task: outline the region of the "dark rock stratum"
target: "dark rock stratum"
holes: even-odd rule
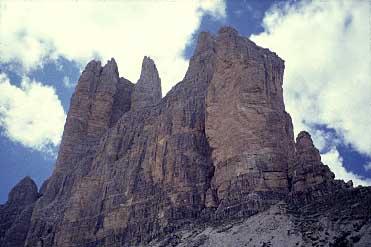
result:
[[[162,99],[161,82],[154,61],[148,57],[144,58],[140,78],[136,84],[119,77],[116,62],[112,58],[103,68],[100,62],[92,61],[85,67],[72,98],[53,175],[42,185],[39,193],[34,182],[27,177],[11,190],[7,204],[0,205],[0,246],[54,247],[147,246],[371,246],[371,187],[353,188],[352,184],[334,179],[334,174],[322,163],[319,152],[314,146],[309,133],[302,131],[294,141],[292,121],[284,106],[282,86],[285,62],[270,50],[259,47],[230,27],[222,27],[216,36],[204,32],[199,35],[197,46],[184,78]]]

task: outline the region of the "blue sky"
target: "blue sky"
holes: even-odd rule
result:
[[[184,76],[189,59],[193,52],[197,35],[201,30],[216,33],[221,25],[231,25],[258,44],[274,51],[285,60],[284,94],[286,107],[292,116],[296,133],[303,129],[308,130],[322,154],[322,159],[335,173],[337,178],[352,179],[356,184],[371,185],[371,135],[369,131],[371,111],[371,90],[369,74],[368,7],[367,1],[358,2],[354,1],[270,1],[250,0],[244,1],[164,1],[159,4],[147,1],[123,3],[119,1],[99,1],[95,2],[71,1],[52,3],[45,1],[1,1],[0,8],[0,203],[4,202],[10,189],[23,177],[29,175],[40,185],[52,172],[70,99],[81,71],[90,59],[101,59],[103,63],[111,57],[115,57],[121,75],[135,83],[139,76],[140,63],[144,55],[149,55],[156,61],[165,93]]]

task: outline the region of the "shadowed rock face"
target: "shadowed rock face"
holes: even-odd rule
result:
[[[96,150],[99,145],[100,140],[110,127],[114,126],[124,113],[130,110],[131,104],[131,96],[134,86],[130,81],[119,77],[117,65],[113,58],[106,65],[102,67],[100,62],[92,61],[88,63],[79,80],[78,84],[72,97],[58,156],[55,169],[52,176],[44,183],[41,189],[42,196],[37,202],[33,215],[28,239],[26,243],[32,246],[36,246],[41,243],[45,246],[49,246],[53,244],[55,231],[59,228],[65,208],[69,206],[69,201],[73,194],[72,191],[83,178],[90,172],[91,168],[92,162],[96,154]]]
[[[10,247],[23,246],[26,237],[29,229],[30,221],[33,209],[34,204],[38,197],[37,187],[33,180],[29,177],[25,177],[11,190],[9,194],[8,200],[5,205],[0,205],[0,247]]]
[[[248,239],[238,242],[225,235],[225,245],[218,238],[218,232],[201,229],[206,224],[217,225],[255,215],[246,221],[250,228],[236,232],[242,236],[250,236],[253,242],[263,244],[257,237],[261,229],[253,225],[261,216],[267,226],[271,224],[289,224],[288,229],[294,233],[292,238],[279,237],[275,247],[286,241],[304,246],[316,242],[313,238],[330,227],[344,229],[343,225],[356,223],[353,219],[361,220],[359,243],[366,242],[371,238],[364,237],[370,223],[369,210],[371,195],[370,188],[355,189],[350,185],[334,179],[333,173],[321,163],[319,152],[314,146],[309,134],[305,132],[299,133],[295,144],[291,119],[284,106],[282,89],[284,62],[274,53],[258,46],[229,27],[223,27],[216,36],[202,32],[198,39],[197,46],[185,76],[165,97],[161,99],[161,82],[154,61],[144,56],[140,78],[135,85],[119,76],[116,63],[112,58],[103,68],[99,62],[92,61],[87,65],[80,78],[71,102],[55,170],[52,175],[42,186],[39,199],[27,200],[25,205],[31,205],[23,214],[21,221],[11,218],[8,222],[24,222],[24,235],[16,246],[176,246],[214,246],[219,243],[223,246],[234,246],[238,244],[248,244]],[[318,214],[323,221],[320,225],[300,224],[301,217],[311,217]],[[270,239],[277,235],[282,235],[283,230],[273,226],[262,239]],[[343,212],[350,217],[339,223],[332,216]],[[268,209],[283,204],[286,209],[267,213]],[[344,239],[350,241],[356,234],[347,234]],[[8,227],[1,233],[2,242]],[[186,229],[190,227],[198,230],[194,232]],[[326,198],[332,198],[332,203],[326,202]],[[16,199],[17,192],[9,201]],[[357,208],[356,212],[346,208]],[[0,212],[6,212],[3,205]],[[11,206],[8,210],[16,212]]]
[[[292,189],[294,192],[299,191],[304,191],[308,188],[329,181],[333,181],[335,176],[328,167],[322,164],[320,155],[319,150],[314,147],[310,134],[302,130],[298,135],[296,139],[295,151],[296,151],[295,161],[293,162],[292,173],[291,175],[292,179]]]

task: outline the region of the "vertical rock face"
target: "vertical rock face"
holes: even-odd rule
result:
[[[212,157],[215,168],[213,181],[215,200],[214,204],[221,203],[218,210],[228,214],[239,212],[245,214],[251,214],[264,209],[283,198],[288,188],[287,167],[293,156],[293,135],[290,116],[284,111],[282,88],[284,62],[272,52],[257,46],[249,40],[238,35],[234,29],[227,27],[220,30],[215,42],[216,58],[213,77],[208,87],[208,92],[206,102],[206,132],[210,145],[213,150]],[[228,208],[227,212],[222,208]]]
[[[37,187],[33,180],[29,177],[25,177],[13,188],[9,194],[8,200],[5,205],[0,205],[0,247],[10,247],[23,246],[26,237],[29,229],[30,220],[32,213],[34,202],[38,199],[38,194]]]
[[[52,176],[46,181],[42,187],[42,196],[38,202],[33,214],[29,236],[26,244],[30,246],[37,246],[37,244],[52,245],[54,240],[54,233],[59,226],[58,224],[67,205],[73,189],[80,180],[90,171],[93,158],[96,154],[96,149],[101,138],[109,128],[113,126],[124,113],[130,110],[131,104],[131,96],[133,89],[133,84],[127,80],[119,77],[117,65],[113,58],[106,65],[102,67],[100,62],[94,61],[89,62],[82,74],[72,97],[58,156],[55,169]],[[41,241],[39,236],[43,236]]]
[[[154,107],[139,107],[133,103],[134,109],[124,114],[117,124],[112,128],[102,140],[92,164],[91,172],[76,185],[73,191],[60,228],[54,239],[58,246],[74,246],[80,243],[92,242],[99,246],[132,246],[140,242],[147,241],[163,232],[174,230],[177,226],[195,219],[205,206],[205,194],[209,186],[213,168],[210,158],[210,149],[207,143],[205,131],[205,100],[208,81],[211,77],[202,77],[206,80],[199,80],[209,65],[201,58],[207,55],[208,51],[203,51],[192,58],[191,65],[185,79],[181,82],[164,98]],[[151,69],[155,68],[154,63],[145,58],[142,75],[147,75],[146,63],[150,63]],[[136,90],[141,87],[136,85],[131,99],[133,100]],[[138,83],[149,84],[155,81],[140,81]],[[146,93],[142,102],[148,102]],[[153,77],[143,76],[144,79]]]
[[[161,82],[154,61],[144,56],[140,78],[135,85],[119,76],[116,63],[112,58],[103,68],[99,62],[92,61],[86,67],[80,78],[71,102],[56,166],[52,176],[44,183],[40,191],[40,198],[26,196],[22,193],[12,192],[9,201],[17,201],[21,198],[28,198],[22,209],[8,209],[8,203],[0,208],[2,236],[1,241],[17,231],[22,235],[16,244],[7,246],[50,247],[115,246],[119,247],[148,246],[151,240],[163,237],[167,240],[163,244],[154,246],[175,246],[183,233],[189,240],[198,233],[186,231],[186,226],[200,227],[205,223],[220,224],[225,220],[258,214],[279,202],[290,210],[281,210],[292,228],[286,230],[300,232],[291,241],[295,242],[299,238],[310,243],[312,235],[300,229],[291,218],[308,216],[307,209],[319,207],[323,208],[325,222],[322,228],[332,226],[327,216],[343,211],[354,217],[364,219],[361,232],[367,232],[367,225],[370,220],[367,200],[371,200],[370,188],[355,189],[343,182],[334,180],[333,174],[321,162],[318,150],[314,147],[309,134],[302,131],[294,143],[292,121],[284,106],[282,89],[284,62],[275,53],[257,46],[246,38],[239,36],[236,30],[225,26],[216,36],[204,32],[199,35],[196,49],[184,78],[165,97],[161,99]],[[201,242],[192,242],[191,246],[214,246],[206,241],[205,236],[200,236]],[[334,202],[345,201],[344,207],[336,207],[323,199],[332,197]],[[264,216],[269,221],[279,225],[275,212]],[[17,219],[4,216],[10,212],[22,212]],[[276,226],[269,234],[280,234],[285,231]],[[183,229],[181,234],[169,238],[178,229]],[[251,225],[254,238],[259,229]],[[362,198],[359,204],[352,193]],[[355,207],[357,212],[347,209]],[[264,239],[273,239],[267,235]],[[218,231],[213,236],[217,238]]]
[[[120,118],[122,114],[130,109],[130,98],[133,87],[131,83],[123,78],[119,78],[117,65],[114,59],[111,59],[103,68],[99,62],[92,61],[87,65],[80,78],[74,95],[72,96],[70,108],[67,118],[66,123],[56,167],[56,171],[71,170],[76,165],[76,161],[79,161],[81,154],[85,154],[88,149],[97,145],[103,134]]]
[[[156,105],[159,103],[162,97],[161,86],[161,82],[156,66],[154,62],[151,58],[145,56],[142,63],[142,68],[140,78],[135,85],[134,90],[132,96],[132,109],[134,110]]]

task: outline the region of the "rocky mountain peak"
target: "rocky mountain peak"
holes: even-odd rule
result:
[[[28,232],[30,224],[30,221],[35,203],[39,197],[36,184],[31,178],[27,176],[20,181],[9,193],[8,201],[4,205],[0,205],[0,247],[20,247],[24,246],[24,242]]]
[[[238,31],[234,28],[230,26],[224,26],[219,29],[218,34],[222,36],[228,36],[233,37],[238,36]]]
[[[108,62],[104,65],[103,69],[102,74],[111,74],[116,77],[118,78],[119,75],[118,68],[117,64],[114,58],[111,58],[111,59],[107,61]]]
[[[85,71],[100,71],[100,70],[102,66],[101,67],[101,63],[100,61],[92,60],[85,66],[84,72]]]
[[[198,38],[194,55],[198,55],[203,52],[209,51],[214,48],[215,39],[211,33],[207,32],[201,32],[198,37]]]
[[[10,191],[9,196],[9,203],[12,203],[23,204],[27,205],[34,202],[37,199],[38,195],[38,190],[37,186],[33,180],[28,176],[26,176],[26,177],[16,184],[14,188]]]
[[[157,92],[155,93],[160,93],[160,98],[161,96],[161,82],[155,63],[150,57],[144,56],[142,63],[142,67],[140,77],[137,83],[137,84],[142,85],[150,85]]]
[[[157,70],[154,61],[148,56],[144,56],[142,62],[142,68],[140,77],[144,76],[146,74],[152,74],[150,75],[157,73]]]
[[[302,131],[297,135],[296,140],[296,144],[297,148],[302,149],[309,148],[313,148],[314,146],[311,136],[307,131]]]
[[[89,62],[82,74],[72,97],[55,170],[50,178],[44,184],[39,199],[33,182],[28,177],[10,192],[10,200],[17,201],[25,197],[23,193],[32,194],[26,205],[6,203],[0,206],[0,246],[29,247],[111,246],[115,247],[204,246],[368,246],[371,241],[371,187],[356,188],[335,179],[329,168],[321,162],[321,157],[308,132],[300,132],[295,142],[291,117],[285,110],[282,90],[284,61],[274,53],[258,46],[231,27],[222,27],[216,35],[203,32],[199,35],[197,46],[184,79],[171,89],[166,97],[161,98],[161,82],[154,60],[144,56],[140,77],[136,85],[119,76],[116,63],[113,58],[103,66],[97,61]]]
[[[158,73],[156,66],[153,60],[149,57],[145,56],[143,59],[141,72],[140,77],[137,83],[135,84],[134,89],[132,96],[132,106],[131,104],[133,110],[141,109],[147,107],[156,105],[160,101],[162,97],[161,84],[161,80]]]
[[[293,191],[303,191],[314,186],[319,185],[325,183],[331,183],[335,177],[328,167],[321,162],[321,158],[319,150],[314,146],[313,142],[309,133],[305,131],[301,131],[298,135],[296,139],[295,150],[295,159],[293,163],[293,174],[292,179]]]
[[[296,138],[296,142],[295,146],[297,155],[299,155],[303,153],[307,156],[309,154],[311,154],[313,159],[320,161],[321,159],[320,154],[318,149],[314,146],[313,141],[310,134],[309,133],[305,131],[301,131],[297,136]]]

